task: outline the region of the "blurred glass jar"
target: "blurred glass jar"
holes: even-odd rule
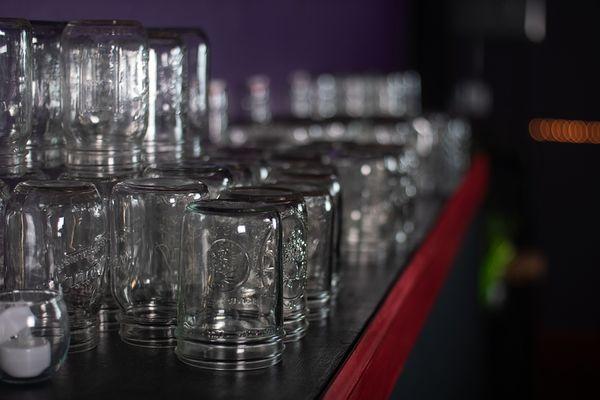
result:
[[[336,115],[340,112],[341,104],[341,83],[339,78],[329,74],[323,74],[318,76],[315,82],[315,88],[313,93],[315,97],[314,102],[315,106],[314,115],[317,119],[323,119],[330,118]]]
[[[186,159],[197,159],[202,154],[202,148],[209,140],[208,112],[209,113],[208,101],[209,79],[209,45],[207,36],[201,29],[193,28],[175,28],[168,30],[179,35],[182,40],[186,50],[187,80],[187,98],[185,101],[187,104],[187,115],[184,133],[185,137],[184,155]]]
[[[5,284],[8,289],[42,289],[61,290],[67,303],[71,336],[71,351],[84,351],[96,347],[98,339],[98,313],[102,296],[102,284],[107,257],[107,244],[108,238],[106,212],[96,188],[91,183],[72,181],[26,181],[17,186],[7,205],[5,236]]]
[[[32,25],[33,29],[32,39],[33,69],[32,92],[32,133],[27,145],[26,163],[28,170],[40,168],[47,170],[54,170],[63,165],[63,153],[64,141],[62,129],[61,90],[61,84],[62,70],[60,41],[62,32],[66,24],[61,22],[33,21]]]
[[[66,304],[60,291],[44,290],[14,290],[16,291],[0,292],[0,380],[11,383],[32,383],[46,380],[59,370],[65,360],[70,338]]]
[[[250,121],[260,124],[266,124],[270,122],[271,116],[270,79],[265,75],[253,75],[247,79],[246,86],[247,94],[242,105],[244,110],[247,114]]]
[[[281,361],[284,344],[282,293],[281,224],[277,211],[271,207],[235,201],[217,200],[207,200],[192,203],[188,206],[183,220],[182,235],[180,282],[178,305],[177,347],[176,353],[180,360],[191,365],[205,368],[229,370],[244,370],[268,367]]]
[[[421,79],[419,73],[415,71],[406,71],[404,72],[395,72],[387,75],[379,87],[380,109],[380,114],[395,117],[413,117],[418,116],[421,112]]]
[[[310,118],[313,111],[312,106],[313,96],[314,98],[313,90],[314,90],[311,76],[307,71],[297,70],[292,73],[289,80],[290,84],[290,111],[292,116],[299,118]]]
[[[186,120],[187,82],[187,59],[183,42],[178,34],[172,31],[156,29],[148,29],[149,62],[149,103],[148,126],[144,140],[144,147],[147,164],[152,166],[165,162],[175,162],[183,159],[184,132]]]
[[[227,88],[226,82],[223,80],[215,79],[210,81],[208,91],[209,115],[208,120],[209,142],[213,144],[222,145],[228,140],[225,136],[228,129],[229,123],[228,111],[229,107]]]
[[[306,289],[307,303],[309,314],[309,320],[323,320],[329,315],[330,307],[329,301],[332,293],[332,269],[333,233],[333,204],[332,199],[327,188],[317,185],[291,181],[286,181],[266,186],[270,188],[281,188],[291,190],[303,196],[307,211],[307,259],[308,277]]]
[[[299,194],[290,190],[248,186],[230,189],[221,194],[220,199],[265,203],[277,210],[281,218],[282,236],[283,299],[283,313],[285,336],[285,342],[297,341],[304,336],[308,328],[306,296],[305,291],[307,280],[307,212],[303,197]]]
[[[74,171],[99,171],[106,174],[116,172],[135,172],[141,169],[141,155],[143,138],[146,132],[148,115],[148,54],[146,33],[142,25],[135,21],[90,20],[70,22],[64,29],[61,41],[64,69],[62,85],[63,122],[67,152],[67,169]]]
[[[204,184],[190,179],[180,178],[141,178],[124,181],[116,185],[113,192],[115,219],[115,248],[116,260],[113,269],[112,291],[121,309],[120,334],[125,342],[136,345],[152,347],[166,347],[175,345],[176,310],[180,248],[181,244],[181,225],[185,208],[191,201],[208,198],[208,190]]]
[[[30,23],[22,19],[0,18],[0,76],[2,80],[0,84],[0,142],[0,176],[7,177],[19,177],[25,172],[24,158],[26,153],[25,146],[31,134],[32,100],[32,73],[31,40],[32,29]]]
[[[163,164],[156,167],[149,167],[145,169],[144,176],[149,177],[185,177],[199,181],[205,184],[208,188],[211,198],[217,198],[220,192],[234,185],[233,176],[226,167],[211,164],[197,163],[191,162],[189,163],[179,163]]]
[[[342,189],[343,212],[342,253],[373,253],[377,256],[372,260],[384,259],[389,251],[394,240],[395,223],[397,207],[395,203],[398,175],[394,172],[398,165],[394,158],[372,151],[368,151],[364,145],[344,149],[332,158],[332,162],[337,168]]]
[[[434,156],[436,167],[435,169],[438,182],[436,186],[439,193],[445,196],[451,195],[457,188],[463,176],[470,166],[471,154],[471,126],[468,120],[462,118],[449,116],[441,114],[430,117],[439,135],[439,145]]]

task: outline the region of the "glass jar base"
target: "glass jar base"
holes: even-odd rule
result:
[[[122,321],[120,325],[119,335],[124,342],[128,344],[141,347],[158,348],[171,348],[176,346],[176,339],[174,334],[176,325],[156,325],[132,323]]]
[[[180,361],[184,363],[195,367],[214,370],[224,370],[241,371],[259,369],[272,366],[280,362],[282,358],[282,354],[285,346],[281,337],[276,337],[267,341],[253,343],[237,344],[219,344],[212,342],[207,342],[192,340],[179,339],[176,346],[175,352]]]
[[[309,326],[309,321],[303,313],[300,317],[293,319],[284,319],[284,332],[285,330],[284,342],[287,343],[297,341],[304,337],[307,331]]]
[[[328,317],[330,309],[329,307],[330,297],[331,297],[330,293],[326,292],[312,295],[310,293],[307,298],[308,316],[308,321],[314,321],[326,319]]]
[[[100,310],[99,315],[99,328],[100,332],[106,332],[115,331],[119,330],[120,324],[120,311],[118,308],[114,308],[107,306],[103,304]]]
[[[99,339],[99,325],[97,321],[93,321],[95,322],[89,324],[89,326],[79,329],[71,329],[71,338],[69,348],[69,353],[78,353],[88,351],[93,349],[97,347]]]

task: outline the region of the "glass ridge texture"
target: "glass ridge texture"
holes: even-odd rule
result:
[[[38,168],[50,169],[60,167],[63,163],[63,151],[64,143],[62,128],[61,88],[62,70],[60,41],[62,32],[66,24],[58,22],[45,22],[37,21],[32,23],[32,63],[33,67],[32,90],[32,133],[27,145],[28,153],[26,157],[27,166],[29,169]]]
[[[16,290],[14,291],[0,292],[0,326],[2,326],[0,338],[0,381],[16,384],[28,384],[43,381],[52,377],[61,367],[66,357],[70,339],[69,325],[67,315],[67,309],[63,296],[59,291],[45,290]]]
[[[112,272],[112,290],[115,298],[121,309],[120,334],[125,342],[136,345],[152,347],[166,347],[175,345],[174,331],[176,324],[176,312],[181,234],[181,224],[186,206],[191,202],[208,197],[208,191],[205,185],[197,181],[184,178],[139,178],[122,182],[116,185],[113,192],[115,235],[114,251],[116,256]]]
[[[67,151],[67,167],[71,170],[90,170],[111,173],[115,170],[134,172],[141,168],[141,154],[143,138],[146,132],[148,116],[148,53],[146,32],[140,23],[132,21],[96,20],[70,22],[64,29],[61,40],[64,70],[62,83],[63,121]]]
[[[323,320],[329,315],[332,290],[332,276],[333,216],[333,201],[327,189],[317,185],[294,181],[281,181],[267,187],[271,188],[279,188],[291,190],[303,196],[307,212],[307,279],[306,292],[309,320]]]
[[[278,212],[281,220],[282,236],[283,300],[283,313],[285,336],[285,342],[297,341],[304,336],[308,327],[306,293],[307,275],[307,212],[303,197],[293,191],[282,189],[273,189],[256,186],[254,187],[242,187],[229,189],[221,194],[219,198],[222,199],[262,203],[274,207]]]
[[[277,364],[281,359],[283,349],[282,262],[281,224],[277,211],[269,206],[225,200],[207,200],[192,203],[187,207],[183,221],[178,309],[177,343],[176,354],[181,361],[194,366],[213,369],[232,370],[244,370],[261,368]]]
[[[187,64],[186,49],[180,36],[174,32],[165,30],[149,29],[148,34],[149,62],[149,104],[148,125],[144,141],[144,147],[147,164],[154,165],[164,162],[174,162],[183,159],[184,134],[186,121],[187,83]]]
[[[31,134],[32,100],[32,70],[31,41],[32,29],[30,23],[20,19],[0,18],[0,75],[0,140],[0,176],[6,177],[13,176],[19,176],[25,172],[24,166],[25,146]]]
[[[27,289],[45,289],[62,291],[67,306],[71,333],[71,351],[84,351],[95,347],[98,340],[98,314],[103,291],[103,280],[107,258],[108,227],[105,208],[95,187],[91,183],[72,181],[27,181],[17,185],[7,205],[5,220],[5,287],[10,290]]]

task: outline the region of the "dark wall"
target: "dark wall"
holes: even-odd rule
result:
[[[543,252],[547,260],[547,273],[543,280],[539,315],[542,328],[561,329],[600,329],[600,302],[596,299],[600,285],[600,256],[597,227],[600,222],[600,188],[596,175],[600,168],[600,145],[585,144],[547,143],[534,142],[528,135],[528,122],[535,117],[575,119],[598,121],[600,117],[597,95],[600,91],[600,55],[595,50],[597,39],[597,17],[600,13],[600,3],[592,1],[567,2],[558,0],[547,0],[546,38],[540,43],[533,43],[515,32],[510,35],[494,34],[478,37],[459,32],[452,25],[452,15],[465,0],[450,3],[442,0],[417,1],[419,13],[417,61],[423,77],[426,105],[438,106],[447,104],[453,83],[460,77],[473,72],[473,48],[483,49],[482,67],[477,76],[489,84],[493,92],[493,108],[491,114],[478,127],[478,140],[491,152],[494,162],[494,181],[491,199],[495,207],[519,224],[515,239],[522,249],[535,248]],[[497,2],[525,5],[525,1]]]
[[[89,1],[67,0],[5,0],[0,3],[0,15],[53,20],[90,19],[136,19],[148,26],[200,26],[207,32],[212,44],[212,57],[213,76],[226,79],[235,91],[250,74],[266,74],[271,77],[275,96],[280,96],[291,70],[304,69],[313,72],[389,71],[401,68],[405,65],[407,40],[406,23],[407,19],[406,10],[407,0],[287,0],[172,0],[150,1],[105,0]]]

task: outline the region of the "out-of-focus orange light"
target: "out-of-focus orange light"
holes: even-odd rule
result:
[[[555,119],[542,119],[536,118],[529,121],[529,133],[531,138],[536,141],[542,141],[566,143],[600,143],[600,122],[594,121],[590,121]]]

